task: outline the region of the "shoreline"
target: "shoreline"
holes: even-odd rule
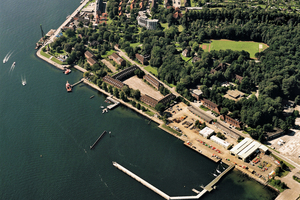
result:
[[[208,156],[210,155],[203,154],[197,151],[190,146],[185,144],[186,141],[181,137],[184,135],[180,136],[179,136],[164,128],[161,126],[165,123],[159,119],[155,117],[152,117],[148,115],[141,110],[139,110],[135,107],[128,103],[120,99],[117,99],[121,104],[127,107],[141,115],[149,119],[153,122],[157,123],[158,127],[164,131],[177,138],[181,140],[185,146],[186,146],[203,156],[207,158],[216,163],[220,161],[224,163],[229,166],[229,165],[234,164],[233,162],[229,161],[228,161],[220,155],[221,159],[217,160],[217,161],[213,159],[213,157]],[[277,189],[263,181],[259,178],[252,174],[247,170],[242,168],[243,167],[239,167],[239,165],[235,164],[236,167],[233,169],[239,171],[246,175],[250,178],[265,186],[267,186],[274,190],[280,194],[280,193]],[[100,88],[96,85],[85,78],[82,78],[84,84],[85,84],[98,91],[107,96],[113,96],[108,92]],[[41,48],[36,53],[37,56],[50,64],[52,64],[53,61],[41,55],[40,52]],[[64,68],[56,63],[52,66],[54,66],[61,70],[64,70]],[[85,72],[86,70],[78,66],[79,67],[74,67],[81,72]]]
[[[121,104],[125,106],[147,118],[153,122],[157,123],[159,128],[168,133],[181,140],[185,146],[186,146],[209,159],[214,162],[218,162],[221,161],[227,165],[235,164],[233,162],[229,161],[228,162],[225,158],[220,155],[220,159],[216,161],[214,158],[199,152],[188,145],[186,145],[186,141],[183,137],[183,135],[181,136],[177,135],[174,133],[168,130],[163,127],[164,123],[163,121],[153,116],[153,117],[150,116],[145,113],[141,110],[139,110],[135,107],[128,103],[120,99],[117,99]],[[54,35],[49,38],[48,42],[38,49],[35,54],[39,58],[50,64],[63,71],[65,70],[65,67],[69,67],[69,65],[61,65],[56,63],[48,58],[43,56],[40,52],[41,52],[42,48],[51,43],[53,38],[61,29],[62,26],[66,24],[69,19],[71,19],[71,15],[57,30]],[[234,170],[238,170],[244,174],[246,174],[249,178],[253,179],[263,185],[269,187],[279,193],[276,198],[281,194],[277,189],[270,185],[265,181],[264,181],[252,174],[247,170],[243,168],[236,164],[235,163],[236,166]],[[82,78],[83,82],[84,83],[94,89],[98,91],[107,96],[113,96],[113,95],[100,88],[96,85],[85,78]],[[89,0],[85,0],[85,2],[78,7],[72,14],[72,15],[77,14],[80,10]],[[79,71],[83,73],[87,71],[83,68],[77,65],[72,66]]]

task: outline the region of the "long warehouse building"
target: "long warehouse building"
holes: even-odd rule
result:
[[[231,149],[230,152],[232,155],[238,155],[238,153],[239,153],[244,149],[250,144],[254,141],[250,138],[246,138],[243,140]]]
[[[258,150],[258,149],[261,145],[261,144],[255,141],[254,141],[243,150],[239,153],[238,152],[238,157],[244,161],[246,161],[247,158],[257,150]]]

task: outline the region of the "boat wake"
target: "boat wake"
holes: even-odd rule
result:
[[[4,65],[7,61],[8,63],[9,58],[11,57],[14,52],[14,51],[11,52],[10,50],[4,58],[3,61]]]
[[[21,76],[22,85],[25,86],[27,83],[25,76],[23,76],[25,77]]]
[[[12,72],[14,70],[16,63],[17,62],[14,62],[11,67],[9,71],[10,72]]]

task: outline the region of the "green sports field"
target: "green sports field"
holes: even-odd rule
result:
[[[266,44],[257,42],[249,41],[241,41],[223,40],[211,40],[211,42],[209,43],[203,43],[201,46],[204,51],[219,50],[223,50],[230,49],[235,51],[239,51],[243,50],[249,52],[251,58],[255,58],[255,53],[262,51],[268,47]]]

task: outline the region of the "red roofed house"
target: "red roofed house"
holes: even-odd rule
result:
[[[146,75],[142,78],[144,79],[148,82],[154,87],[158,90],[160,88],[161,84],[158,80],[151,75],[149,74]]]
[[[140,64],[146,65],[148,62],[148,60],[143,57],[145,56],[138,54],[135,55],[137,59],[142,63]]]
[[[243,79],[243,77],[236,74],[235,77],[239,82],[240,84]]]
[[[207,99],[203,98],[202,100],[201,98],[201,102],[203,105],[204,106],[217,113],[220,114],[220,110],[218,105],[214,103]]]
[[[221,115],[220,118],[229,124],[236,127],[241,128],[241,122],[238,121],[226,115]]]
[[[108,57],[113,60],[117,63],[117,64],[122,66],[126,64],[125,60],[118,55],[117,53],[114,53],[110,56]]]
[[[91,65],[93,65],[97,63],[96,57],[94,56],[95,55],[90,52],[90,51],[86,51],[85,54],[86,59],[87,57],[87,62]]]

